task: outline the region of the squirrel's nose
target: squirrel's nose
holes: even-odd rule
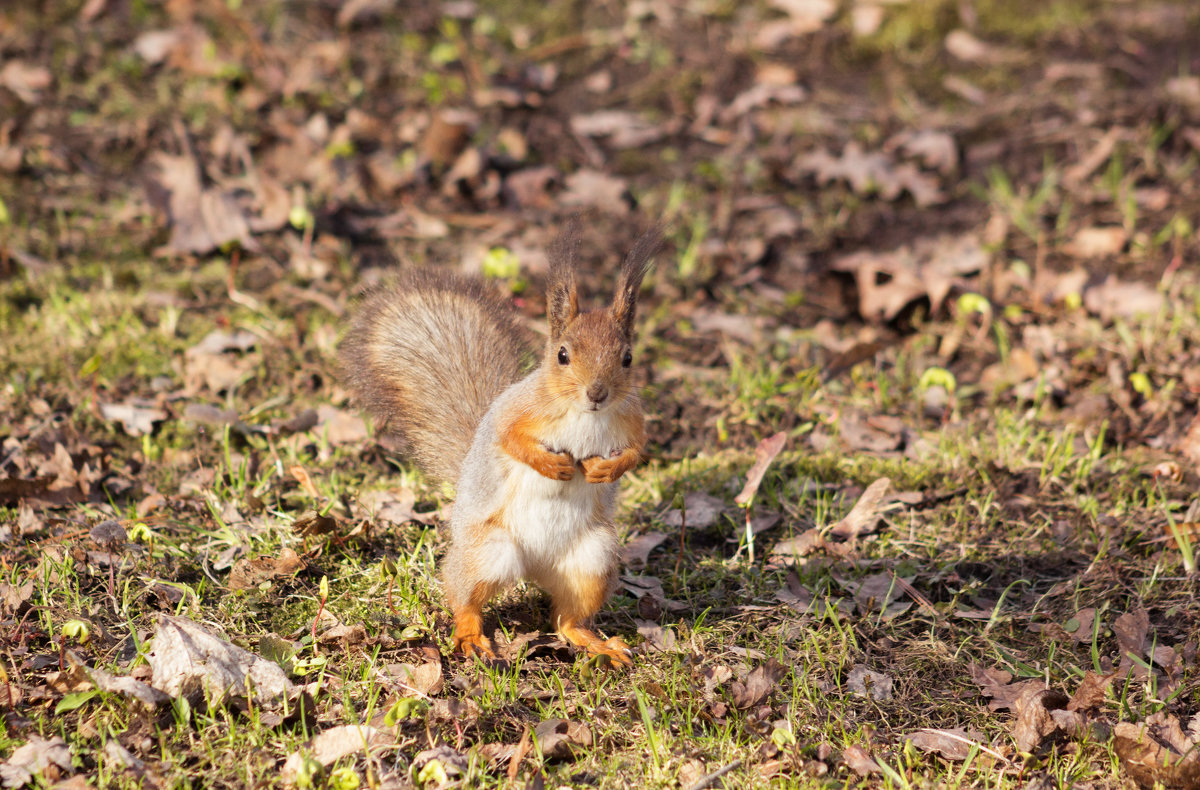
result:
[[[604,384],[594,383],[587,389],[587,395],[590,401],[598,405],[604,402],[607,398],[609,394],[608,388]]]

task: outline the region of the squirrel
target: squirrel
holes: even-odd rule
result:
[[[601,639],[589,624],[615,586],[618,564],[618,541],[614,521],[618,479],[641,461],[646,438],[642,407],[632,376],[635,313],[640,286],[663,240],[657,228],[641,236],[623,262],[610,307],[580,312],[575,269],[580,243],[577,221],[573,221],[551,245],[547,303],[549,333],[539,367],[523,376],[531,356],[528,335],[502,300],[480,280],[429,269],[414,270],[364,298],[339,349],[340,364],[351,395],[375,418],[381,429],[399,434],[416,464],[431,478],[456,484],[456,497],[449,524],[449,545],[441,567],[444,593],[453,617],[454,650],[494,658],[491,642],[482,631],[482,609],[488,601],[523,578],[533,581],[551,595],[554,628],[571,645],[631,667],[631,648],[620,638]]]

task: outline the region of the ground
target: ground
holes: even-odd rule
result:
[[[1194,743],[1200,736],[1200,584],[1193,551],[1200,523],[1200,240],[1200,10],[1191,2],[977,0],[569,3],[242,2],[231,0],[48,2],[0,11],[0,564],[0,778],[6,786],[220,787],[277,786],[763,787],[874,786],[1200,786]],[[635,357],[649,414],[648,462],[622,478],[623,579],[597,625],[636,648],[630,672],[576,654],[549,634],[548,601],[534,588],[510,591],[485,612],[503,660],[485,663],[454,655],[436,572],[450,491],[423,478],[392,439],[363,420],[340,382],[335,347],[357,294],[395,270],[433,265],[486,274],[535,330],[544,326],[545,246],[571,215],[583,218],[583,293],[602,305],[621,256],[644,229],[660,223],[669,242],[643,290]],[[218,653],[239,666],[231,692],[184,690],[167,662],[172,633],[210,649],[201,682],[214,683]]]

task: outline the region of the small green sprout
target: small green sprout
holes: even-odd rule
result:
[[[486,277],[496,279],[511,279],[517,277],[520,272],[519,260],[514,253],[504,247],[493,247],[486,252],[482,264],[482,271]]]
[[[985,297],[977,293],[963,293],[957,301],[957,308],[960,315],[969,315],[974,313],[987,314],[992,310],[989,300]]]
[[[68,620],[61,626],[60,633],[64,639],[74,639],[79,645],[86,645],[90,640],[90,628],[86,622],[79,620]]]
[[[1148,376],[1143,372],[1138,371],[1129,374],[1128,380],[1132,388],[1145,399],[1149,400],[1154,395],[1154,388]]]
[[[957,384],[954,374],[942,367],[930,367],[924,371],[919,380],[918,387],[922,391],[930,389],[934,387],[942,387],[949,395],[955,392]]]
[[[357,773],[353,768],[347,767],[341,767],[331,772],[325,786],[331,790],[357,790],[361,785],[361,781]]]

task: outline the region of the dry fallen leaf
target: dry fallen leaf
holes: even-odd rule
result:
[[[256,588],[264,582],[292,576],[306,567],[307,562],[292,549],[284,547],[278,557],[264,557],[252,559],[247,558],[239,559],[233,566],[230,573],[229,584],[231,590],[244,590]]]
[[[300,773],[306,755],[310,756],[323,766],[328,766],[349,755],[383,749],[396,745],[394,737],[387,732],[367,725],[344,725],[331,728],[319,734],[308,744],[299,751],[293,753],[289,756],[282,769],[283,782],[294,783]]]
[[[735,706],[741,710],[748,710],[764,702],[775,689],[778,681],[787,674],[787,668],[775,659],[769,659],[767,662],[755,668],[746,676],[744,680],[734,681],[729,689]]]
[[[1108,257],[1119,253],[1124,247],[1128,236],[1124,228],[1118,226],[1102,227],[1093,226],[1080,229],[1071,240],[1063,246],[1063,252],[1075,258],[1088,259]]]
[[[151,653],[146,657],[153,670],[151,685],[174,698],[187,697],[194,705],[205,699],[213,706],[252,697],[255,705],[271,710],[281,707],[294,692],[294,687],[278,665],[229,643],[206,628],[185,618],[159,615]]]
[[[860,777],[864,778],[875,773],[882,773],[882,769],[870,756],[866,749],[857,745],[852,745],[843,749],[841,757],[843,762]]]
[[[442,511],[417,512],[415,508],[416,504],[416,493],[410,488],[403,488],[384,491],[368,491],[359,493],[358,503],[369,516],[378,521],[387,524],[399,525],[412,521],[428,525],[435,523]]]
[[[1117,317],[1131,319],[1141,316],[1154,316],[1166,302],[1164,295],[1155,288],[1140,281],[1124,281],[1110,274],[1101,283],[1085,287],[1083,294],[1083,306],[1091,313],[1107,321]]]
[[[888,675],[872,671],[862,664],[857,664],[851,670],[847,677],[847,685],[851,691],[862,696],[870,697],[881,702],[892,698],[893,679]]]
[[[649,554],[669,537],[664,533],[656,531],[650,531],[628,541],[622,550],[622,562],[628,566],[636,565],[645,566],[648,562]]]
[[[121,423],[126,433],[132,436],[152,434],[155,423],[168,419],[168,413],[149,402],[135,399],[122,404],[100,403],[99,408],[102,416],[107,420]]]
[[[550,718],[537,725],[535,732],[538,749],[546,759],[570,759],[574,757],[577,747],[588,747],[592,745],[593,739],[591,731],[586,724],[557,718]]]
[[[967,666],[972,679],[980,688],[983,695],[992,698],[989,707],[993,712],[1012,707],[1017,699],[1027,690],[1031,688],[1042,690],[1046,688],[1045,683],[1039,680],[1029,680],[1012,683],[1013,676],[1009,671],[992,668],[986,668],[972,662]]]
[[[936,753],[949,760],[958,761],[966,760],[970,755],[973,745],[979,744],[979,739],[970,737],[966,731],[960,728],[953,729],[920,729],[908,737],[913,746],[923,751]]]
[[[944,41],[947,52],[956,58],[965,62],[998,65],[1023,61],[1026,56],[1018,51],[987,43],[977,38],[966,30],[958,29],[948,33]]]
[[[652,123],[635,112],[609,109],[572,117],[570,123],[572,131],[577,135],[588,137],[605,137],[612,147],[618,149],[639,148],[663,138],[669,130],[663,125]]]
[[[712,526],[717,523],[719,517],[727,508],[725,501],[719,498],[703,492],[692,492],[684,496],[684,509],[672,509],[667,511],[662,518],[663,523],[668,526],[678,527],[683,526],[685,517],[687,529],[704,529]]]
[[[848,514],[830,527],[829,533],[842,540],[850,540],[872,531],[879,522],[881,505],[890,488],[891,482],[889,478],[879,478],[868,486]]]
[[[0,780],[6,788],[18,788],[32,782],[34,777],[38,776],[51,783],[72,770],[71,749],[62,738],[57,735],[47,740],[35,735],[30,737],[27,743],[15,749],[11,756],[0,765]]]
[[[1027,686],[1013,703],[1012,707],[1016,717],[1012,725],[1012,733],[1017,746],[1022,752],[1033,753],[1040,747],[1043,741],[1060,730],[1060,725],[1052,713],[1066,708],[1069,701],[1065,694],[1056,690],[1031,686]]]
[[[566,176],[564,180],[566,187],[559,197],[560,204],[565,207],[593,207],[609,213],[621,215],[628,213],[633,204],[627,181],[600,171],[584,168]]]
[[[165,693],[143,682],[132,677],[114,675],[102,669],[97,668],[86,668],[87,674],[96,687],[106,692],[119,694],[137,700],[149,708],[156,708],[171,701],[171,697]]]
[[[663,610],[670,611],[681,611],[689,608],[684,603],[666,598],[661,580],[656,577],[644,575],[627,575],[619,577],[623,588],[637,599],[648,596]]]
[[[786,442],[787,436],[785,432],[779,432],[770,437],[763,439],[757,447],[755,453],[756,459],[754,464],[748,473],[746,482],[742,490],[733,501],[740,505],[747,505],[751,503],[761,483],[767,469],[771,463],[783,448]]]
[[[1113,729],[1115,750],[1122,766],[1132,779],[1144,790],[1161,787],[1185,790],[1200,787],[1200,763],[1192,754],[1189,759],[1185,759],[1155,741],[1151,736],[1145,724],[1140,725],[1121,721]]]
[[[320,434],[332,445],[337,446],[360,443],[366,440],[368,433],[365,421],[358,413],[342,410],[323,403],[317,410],[319,422],[314,431]]]
[[[205,254],[231,243],[236,243],[246,249],[256,249],[246,217],[233,198],[218,190],[202,187],[199,165],[190,154],[174,155],[158,151],[150,159],[152,167],[151,179],[167,198],[166,209],[172,232],[166,246],[160,250],[160,254]]]
[[[1149,628],[1149,613],[1144,607],[1139,607],[1133,611],[1123,614],[1117,618],[1113,625],[1113,630],[1117,640],[1120,657],[1120,670],[1123,674],[1137,665],[1134,659],[1142,659],[1145,654],[1145,649]]]
[[[10,59],[0,71],[0,85],[6,88],[16,95],[24,104],[36,104],[40,97],[40,92],[49,87],[52,80],[51,72],[43,66],[31,65],[19,59]]]
[[[989,255],[975,234],[917,239],[911,246],[904,245],[889,251],[862,250],[834,259],[831,269],[852,274],[858,287],[860,314],[867,320],[880,322],[892,320],[914,301],[923,297],[929,298],[931,313],[936,314],[955,286],[961,284],[964,276],[981,271],[988,263]]]
[[[846,144],[841,155],[835,157],[825,150],[819,150],[799,158],[795,164],[801,173],[812,174],[820,186],[836,181],[846,181],[857,195],[877,194],[886,201],[894,201],[906,190],[911,195],[918,206],[924,207],[943,202],[946,198],[934,176],[922,172],[910,162],[896,164],[888,154],[881,152],[866,153],[859,142],[853,141]]]
[[[443,684],[442,663],[438,660],[416,665],[407,663],[399,664],[389,664],[385,668],[388,683],[398,688],[402,695],[412,697],[431,697],[440,694]]]
[[[1184,436],[1179,442],[1178,450],[1193,466],[1193,471],[1200,473],[1200,412],[1198,412],[1191,422]]]

